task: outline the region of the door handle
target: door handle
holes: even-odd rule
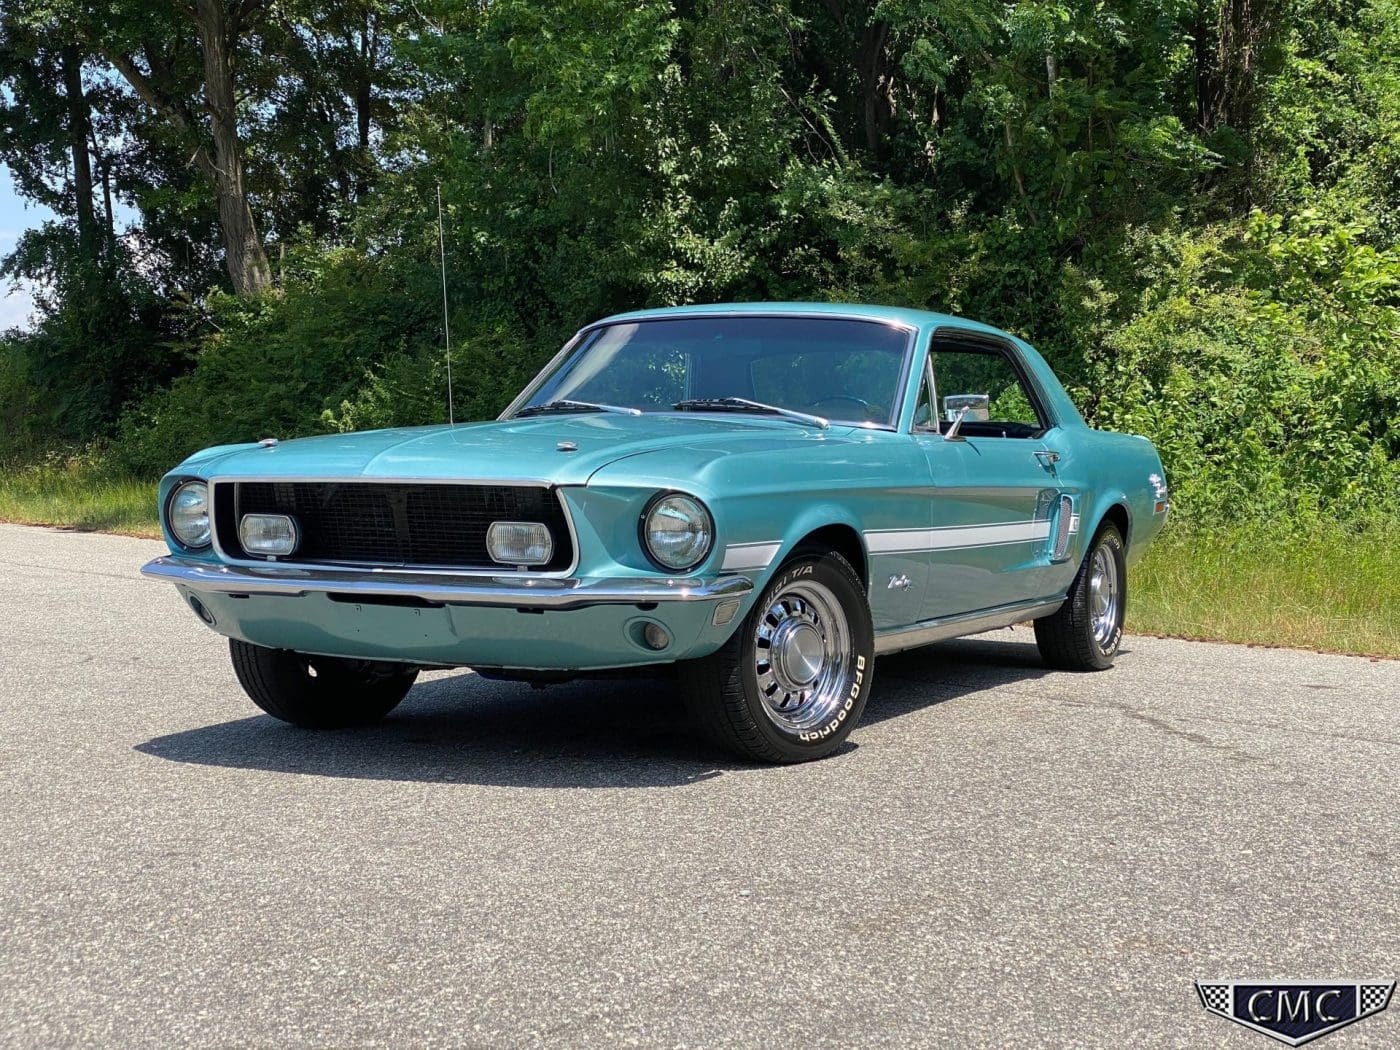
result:
[[[1043,468],[1054,473],[1056,465],[1060,459],[1060,455],[1057,451],[1046,449],[1034,451],[1035,456]]]

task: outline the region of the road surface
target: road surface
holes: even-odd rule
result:
[[[1044,671],[1027,630],[1005,631],[880,661],[865,720],[843,752],[819,764],[786,768],[743,767],[693,741],[666,682],[579,683],[538,691],[460,673],[428,675],[382,727],[331,734],[301,732],[259,714],[236,687],[223,640],[203,627],[170,589],[137,578],[157,543],[0,525],[0,691],[0,1041],[7,1045],[896,1046],[1269,1046],[1269,1040],[1205,1013],[1192,990],[1193,978],[1400,977],[1400,663],[1129,637],[1116,670],[1086,677]],[[1327,1038],[1329,1048],[1400,1044],[1400,1005]]]

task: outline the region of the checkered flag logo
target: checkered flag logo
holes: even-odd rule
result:
[[[1388,1004],[1395,987],[1395,981],[1383,984],[1361,984],[1360,989],[1358,1015],[1363,1017],[1383,1010]]]
[[[1230,986],[1226,984],[1204,984],[1198,981],[1196,986],[1202,1002],[1207,1010],[1228,1016],[1230,1004]]]
[[[1194,983],[1201,1002],[1207,1011],[1292,1047],[1297,1047],[1382,1011],[1389,1005],[1396,982],[1362,981],[1352,979],[1331,981],[1224,980]]]

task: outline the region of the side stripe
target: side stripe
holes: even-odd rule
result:
[[[781,547],[781,541],[763,541],[755,543],[734,544],[726,546],[724,559],[721,567],[722,571],[759,569],[766,568],[776,556]]]
[[[1050,522],[1046,520],[922,529],[882,530],[864,532],[870,554],[912,553],[1006,545],[1048,539],[1050,532]]]

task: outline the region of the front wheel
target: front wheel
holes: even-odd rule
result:
[[[304,728],[330,729],[371,724],[380,720],[402,701],[417,678],[417,669],[396,664],[318,656],[283,650],[275,650],[231,638],[230,651],[235,674],[250,699],[268,715]]]
[[[715,742],[742,757],[763,762],[792,763],[822,758],[842,745],[859,720],[873,681],[874,637],[872,621],[863,586],[848,562],[835,551],[798,555],[778,572],[736,633],[720,650],[684,669],[680,678],[688,709]]]
[[[1126,560],[1122,536],[1114,525],[1105,523],[1097,534],[1061,608],[1053,614],[1034,621],[1036,641],[1043,659],[1051,667],[1062,670],[1081,671],[1103,670],[1111,666],[1121,643],[1127,595]]]

